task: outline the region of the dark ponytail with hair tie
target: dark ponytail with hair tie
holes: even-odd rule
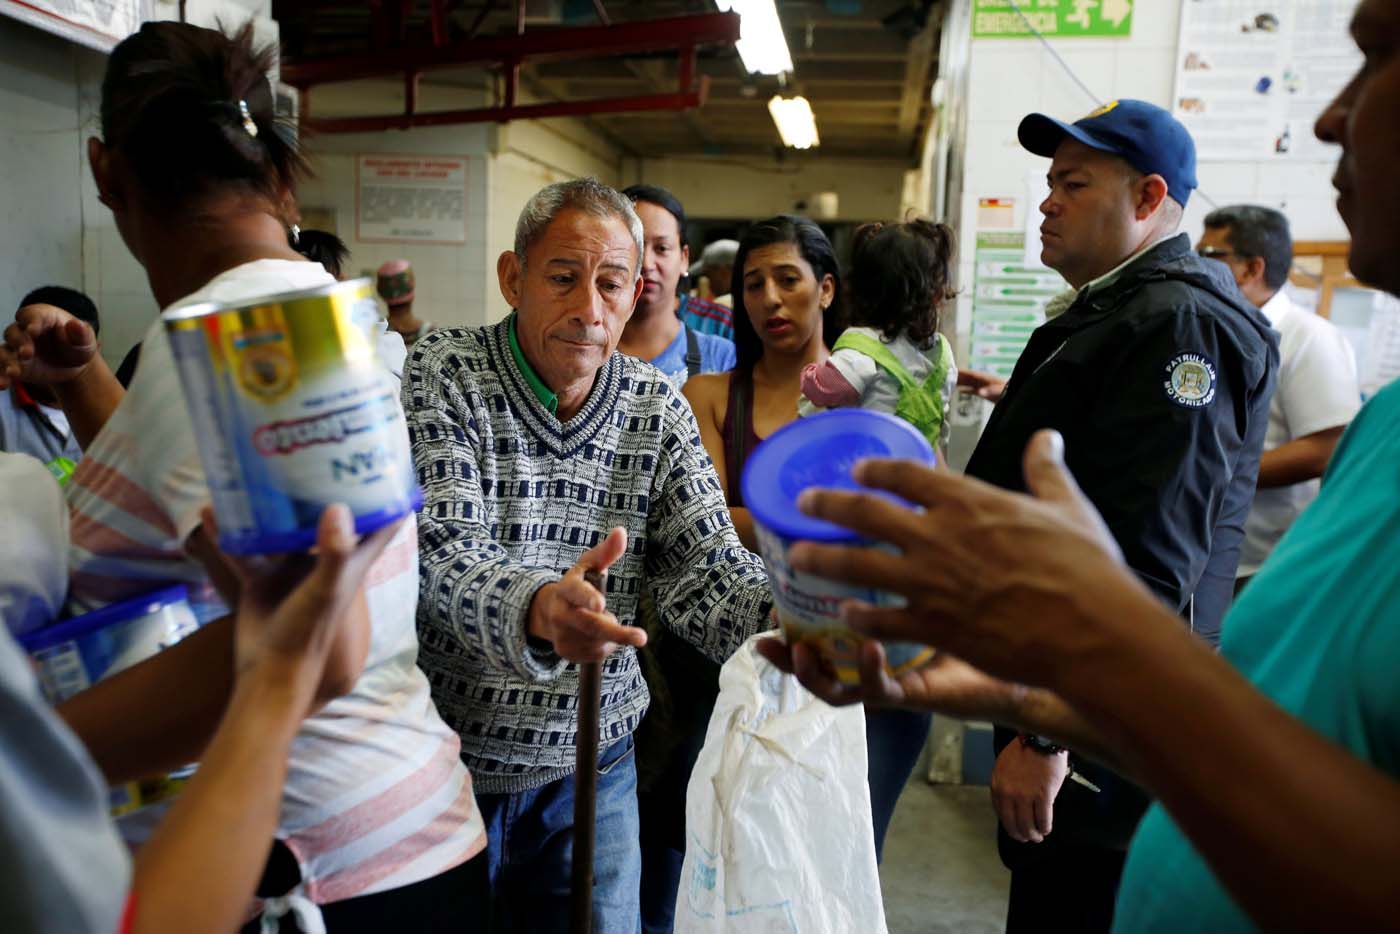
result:
[[[276,202],[310,171],[289,127],[280,126],[268,73],[275,60],[275,47],[254,48],[251,22],[232,35],[177,22],[149,22],[113,49],[103,82],[101,116],[104,141],[109,150],[121,155],[147,195],[168,208],[224,189],[241,189]]]

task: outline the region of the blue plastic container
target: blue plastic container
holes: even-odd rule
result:
[[[795,502],[808,487],[865,491],[851,476],[856,462],[871,457],[909,459],[931,467],[937,461],[932,447],[914,427],[892,415],[858,409],[838,409],[791,422],[764,441],[749,458],[741,478],[744,503],[753,515],[760,550],[770,577],[779,619],[789,642],[814,641],[843,683],[859,682],[858,653],[862,638],[846,627],[839,617],[840,603],[854,598],[877,606],[903,606],[904,598],[879,590],[824,579],[795,571],[787,561],[788,549],[797,541],[883,546],[868,542],[846,528],[802,514]],[[930,659],[934,650],[918,644],[885,643],[887,661],[893,674],[905,673]],[[901,503],[890,493],[871,491]]]
[[[188,600],[188,589],[182,585],[158,590],[19,636],[18,641],[35,662],[42,691],[51,703],[58,704],[103,679],[147,659],[196,631],[199,625]],[[109,790],[109,807],[114,816],[124,815],[146,805],[172,797],[194,771],[193,765],[167,775],[115,786]]]
[[[187,599],[187,588],[182,585],[167,588],[114,604],[20,636],[17,640],[36,662],[43,692],[51,703],[59,703],[107,677],[144,660],[179,641],[197,629],[198,625]]]

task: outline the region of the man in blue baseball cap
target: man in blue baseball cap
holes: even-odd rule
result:
[[[1024,490],[1022,455],[1033,432],[1054,427],[1065,439],[1066,461],[1113,534],[1129,567],[1200,636],[1213,643],[1233,592],[1233,580],[1254,488],[1278,362],[1277,343],[1264,318],[1245,300],[1220,264],[1201,260],[1178,227],[1196,182],[1194,144],[1187,130],[1165,110],[1143,101],[1119,99],[1070,124],[1038,113],[1023,119],[1017,133],[1026,150],[1051,159],[1048,196],[1041,205],[1042,261],[1062,274],[1076,292],[1072,306],[1034,332],[967,467],[967,474],[1008,489]],[[1000,729],[992,786],[1002,859],[1013,872],[1007,930],[1108,930],[1128,840],[1148,801],[1140,790],[1111,772],[1034,736]]]

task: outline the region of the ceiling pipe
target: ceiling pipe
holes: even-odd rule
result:
[[[403,73],[405,84],[405,108],[402,114],[317,119],[310,116],[309,106],[303,112],[303,126],[320,133],[370,132],[415,127],[661,110],[682,111],[702,106],[708,96],[709,78],[696,75],[698,44],[733,45],[739,38],[739,16],[729,12],[523,34],[523,0],[517,0],[517,36],[493,40],[474,40],[427,48],[403,48],[367,55],[342,56],[331,59],[283,63],[282,80],[297,87],[309,103],[309,89],[316,84]],[[524,105],[517,104],[520,67],[527,62],[671,50],[679,52],[678,85],[675,92],[584,100],[548,102]],[[425,113],[417,112],[419,74],[424,70],[470,63],[497,64],[506,75],[503,106]]]
[[[440,46],[447,43],[446,0],[431,0],[430,17],[432,40],[434,46]]]
[[[662,19],[542,31],[501,38],[468,40],[436,47],[408,47],[306,60],[286,59],[280,68],[283,82],[299,87],[392,75],[415,69],[423,71],[478,63],[507,61],[513,58],[535,61],[587,58],[653,52],[702,45],[732,46],[739,37],[739,16],[732,13],[711,13]]]
[[[703,105],[708,93],[708,79],[702,77],[697,88],[687,93],[658,94],[575,101],[546,102],[534,104],[412,114],[319,119],[309,121],[309,126],[319,133],[359,133],[420,127],[558,117],[577,117],[602,114],[649,111],[682,111]]]

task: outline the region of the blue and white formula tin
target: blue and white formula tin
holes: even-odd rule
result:
[[[366,278],[229,305],[207,303],[173,309],[163,316],[195,429],[225,552],[240,554],[298,551],[314,545],[319,516],[329,503],[344,502],[353,512],[356,532],[364,534],[414,512],[421,505],[396,381],[380,361],[375,347],[380,321],[371,280]]]
[[[182,640],[198,628],[196,617],[188,602],[186,586],[175,586],[139,596],[18,636],[18,641],[34,662],[43,693],[50,703],[57,704],[102,680],[143,661]],[[111,789],[111,810],[115,816],[172,795],[192,771],[192,767],[167,776],[122,785]]]
[[[808,487],[865,491],[851,476],[858,460],[873,457],[910,459],[932,467],[936,457],[927,440],[907,422],[885,413],[849,408],[824,412],[789,423],[758,446],[747,461],[742,478],[743,501],[753,515],[758,541],[772,587],[779,621],[790,643],[809,641],[815,643],[842,682],[854,684],[859,682],[859,646],[863,640],[840,620],[840,604],[853,598],[877,606],[904,606],[904,598],[884,591],[828,580],[794,570],[787,557],[790,546],[799,541],[878,546],[837,525],[805,515],[797,508],[797,499]],[[894,675],[908,672],[931,659],[935,650],[919,644],[887,642],[885,647],[888,666]]]

